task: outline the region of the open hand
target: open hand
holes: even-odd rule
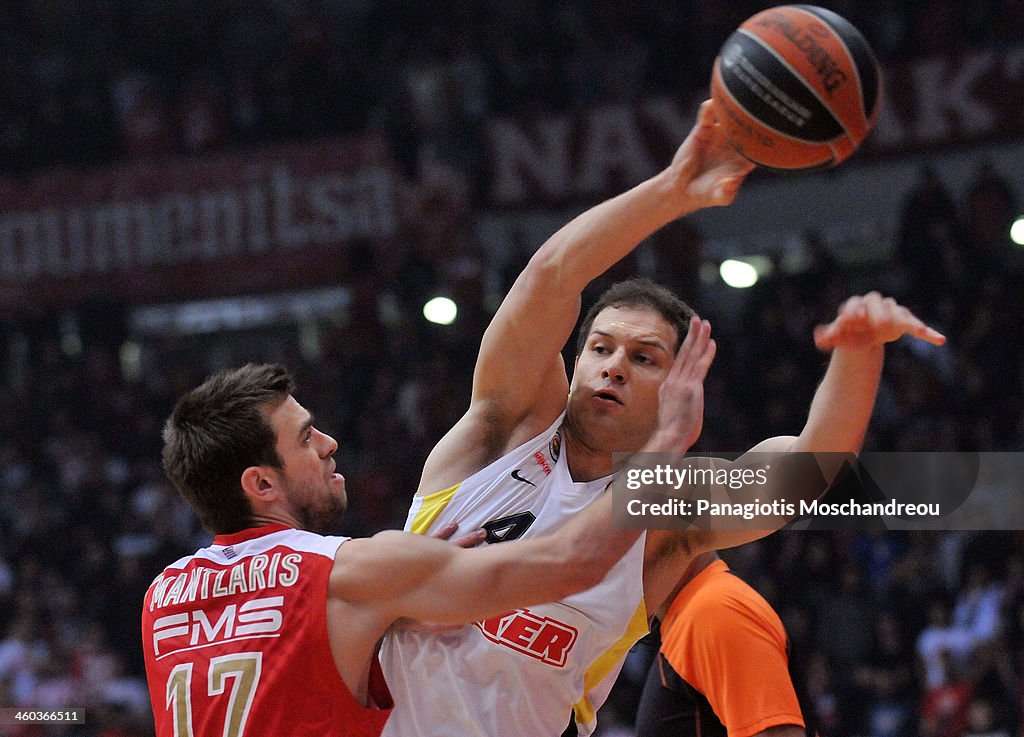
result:
[[[659,409],[656,433],[659,437],[659,442],[667,445],[665,449],[685,452],[694,444],[702,431],[704,404],[703,383],[716,352],[716,342],[710,338],[711,327],[709,322],[694,316],[691,320],[687,335],[680,348],[668,375],[659,389]]]
[[[716,120],[713,101],[707,100],[701,104],[695,125],[674,156],[671,168],[677,181],[683,188],[683,194],[689,210],[730,204],[735,197],[740,185],[755,165],[737,152],[726,139],[721,124]]]
[[[459,526],[457,522],[450,522],[445,525],[432,534],[431,536],[441,540],[447,540],[458,547],[467,548],[473,548],[484,541],[487,534],[484,529],[479,528],[458,537],[453,537]]]
[[[851,297],[841,306],[835,319],[827,324],[816,327],[814,333],[815,344],[820,350],[829,351],[841,347],[861,348],[880,345],[894,341],[906,334],[935,345],[943,345],[946,340],[945,336],[926,325],[909,310],[891,298],[883,298],[878,292],[872,291],[865,295]]]

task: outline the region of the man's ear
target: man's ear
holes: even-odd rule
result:
[[[250,466],[243,471],[240,480],[241,486],[251,504],[268,503],[274,501],[278,493],[276,478],[271,474],[267,466]]]

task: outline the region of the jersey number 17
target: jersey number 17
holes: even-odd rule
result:
[[[225,693],[227,678],[233,681],[228,699],[223,737],[242,737],[260,678],[262,667],[262,652],[245,652],[211,658],[207,674],[207,693],[210,697],[221,696]],[[193,662],[176,665],[169,674],[166,691],[166,705],[173,715],[173,733],[175,737],[194,737],[192,701]]]

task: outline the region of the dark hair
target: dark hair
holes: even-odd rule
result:
[[[647,279],[638,277],[615,283],[603,293],[596,303],[589,309],[578,331],[577,340],[576,355],[581,355],[595,319],[600,312],[609,307],[624,307],[648,309],[656,312],[675,328],[677,336],[675,350],[678,351],[688,331],[689,322],[695,311],[666,288]]]
[[[207,378],[202,384],[181,397],[163,428],[163,467],[168,477],[196,511],[204,527],[214,534],[234,533],[248,526],[251,514],[251,508],[240,485],[241,473],[252,465],[265,465],[282,469],[283,464],[276,451],[276,437],[267,417],[267,411],[279,405],[294,391],[294,381],[285,367],[273,364],[258,365],[247,364],[239,369],[222,371]]]

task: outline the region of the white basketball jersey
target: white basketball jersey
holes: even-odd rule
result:
[[[647,617],[643,602],[642,568],[645,536],[642,536],[599,585],[561,601],[517,610],[442,634],[399,632],[386,636],[379,656],[396,705],[383,737],[559,737],[574,713],[581,735],[590,735],[596,724],[596,711],[606,698],[630,647],[647,632]],[[599,496],[611,477],[584,483],[573,483],[561,447],[560,418],[549,429],[450,489],[414,499],[405,529],[424,534],[454,520],[463,532],[483,527],[489,544],[552,533]]]

